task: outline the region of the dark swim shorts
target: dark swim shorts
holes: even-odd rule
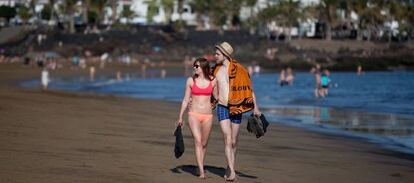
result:
[[[219,104],[217,106],[217,113],[219,123],[220,121],[228,119],[233,123],[237,124],[241,124],[242,120],[242,114],[232,115],[230,115],[229,108],[226,106]]]

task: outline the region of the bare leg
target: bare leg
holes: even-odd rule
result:
[[[228,166],[230,173],[229,177],[230,176],[232,171],[234,174],[234,155],[232,141],[232,136],[231,123],[229,119],[224,120],[220,121],[220,124],[224,139],[225,149],[225,154],[228,165]],[[224,178],[228,179],[226,174]]]
[[[314,94],[317,99],[319,96],[319,90],[317,88],[314,90]]]
[[[212,118],[208,120],[207,120],[200,124],[201,128],[201,135],[202,153],[202,165],[204,166],[204,161],[206,153],[207,145],[208,145],[208,141],[212,126]],[[204,173],[204,169],[203,167],[203,171],[200,170],[200,178],[205,178]],[[201,176],[202,174],[203,176],[203,177]]]
[[[203,150],[201,130],[201,124],[197,119],[196,117],[189,115],[188,119],[189,121],[189,126],[191,130],[194,139],[195,151],[196,161],[198,166],[199,172],[199,177],[201,178],[205,178],[204,172],[203,159]]]
[[[228,174],[227,180],[235,180],[236,176],[235,169],[235,163],[237,147],[238,138],[240,126],[240,124],[232,123],[231,124],[231,128],[232,134],[231,132],[232,142],[231,140],[233,155],[233,163],[232,161],[233,166],[233,170],[230,169],[229,176]]]
[[[324,90],[325,89],[321,88],[320,87],[319,92],[320,97],[325,97]]]

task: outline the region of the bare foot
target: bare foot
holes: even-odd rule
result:
[[[225,180],[228,181],[235,181],[236,179],[236,175],[235,171],[231,171],[230,167],[228,166],[227,165],[226,171],[224,177]]]
[[[227,179],[227,177],[228,177],[230,173],[230,169],[228,165],[225,172],[224,178]]]
[[[224,177],[226,181],[236,181],[237,177],[236,178],[236,174],[234,171],[232,172],[227,176],[226,174],[225,177]]]
[[[197,176],[201,179],[205,179],[206,178],[205,173],[205,171],[200,171],[198,168],[198,175],[200,176]]]
[[[206,178],[205,174],[201,174],[197,177],[201,179],[206,179]]]

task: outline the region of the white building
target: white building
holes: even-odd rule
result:
[[[158,24],[164,24],[169,22],[170,20],[167,20],[166,13],[163,6],[161,5],[160,0],[156,1],[158,8],[156,14],[152,18],[152,22],[148,22],[147,18],[149,5],[147,0],[119,0],[117,8],[117,17],[121,17],[120,16],[124,8],[130,8],[134,12],[134,16],[129,20],[129,23],[142,24],[147,24],[151,23]],[[196,24],[196,15],[192,10],[188,0],[185,0],[183,6],[183,12],[181,16],[182,20],[186,21],[188,25],[192,25]],[[175,0],[172,15],[171,13],[171,21],[179,20],[180,16],[178,12],[178,1]],[[121,23],[127,23],[127,18],[121,18]],[[109,15],[112,15],[112,11],[108,10]]]
[[[25,2],[29,0],[0,0],[0,6],[4,6],[2,5],[7,6],[14,7],[18,4],[22,4],[27,3]]]
[[[320,0],[300,0],[302,6],[306,7],[307,6],[311,6],[318,5],[320,2]]]
[[[291,29],[285,29],[287,28],[285,27],[281,27],[278,23],[274,21],[268,24],[267,27],[270,31],[275,31],[280,33],[285,31],[290,30],[290,34],[293,36],[298,36],[299,34],[303,34],[308,37],[311,37],[315,35],[316,28],[315,24],[317,20],[309,18],[308,19],[302,20],[299,26],[300,27],[292,27]],[[240,16],[241,20],[245,20],[252,16],[256,15],[259,12],[263,9],[276,3],[278,2],[276,1],[264,0],[258,0],[255,6],[253,7],[242,7],[240,14]],[[313,6],[320,4],[320,0],[298,0],[296,1],[300,1],[300,6],[302,7]]]

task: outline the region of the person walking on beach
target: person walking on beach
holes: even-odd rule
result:
[[[176,125],[183,126],[184,124],[183,117],[184,111],[188,108],[188,123],[191,130],[192,135],[194,139],[195,150],[195,154],[198,167],[199,178],[205,178],[204,167],[204,162],[208,140],[212,126],[213,117],[211,103],[211,94],[217,95],[217,80],[212,77],[211,75],[209,63],[205,58],[199,58],[194,61],[193,65],[194,71],[194,75],[188,78],[186,82],[185,88],[185,92],[180,111],[178,120]],[[191,105],[189,105],[191,99]]]
[[[224,138],[225,150],[225,155],[227,162],[227,169],[224,178],[228,181],[232,181],[236,179],[235,166],[235,160],[237,145],[239,131],[242,120],[242,114],[251,110],[254,109],[254,114],[260,116],[261,114],[258,107],[252,87],[250,77],[246,69],[234,59],[231,56],[233,49],[229,43],[225,42],[215,46],[215,55],[214,55],[217,65],[214,71],[218,85],[218,96],[217,115]]]

